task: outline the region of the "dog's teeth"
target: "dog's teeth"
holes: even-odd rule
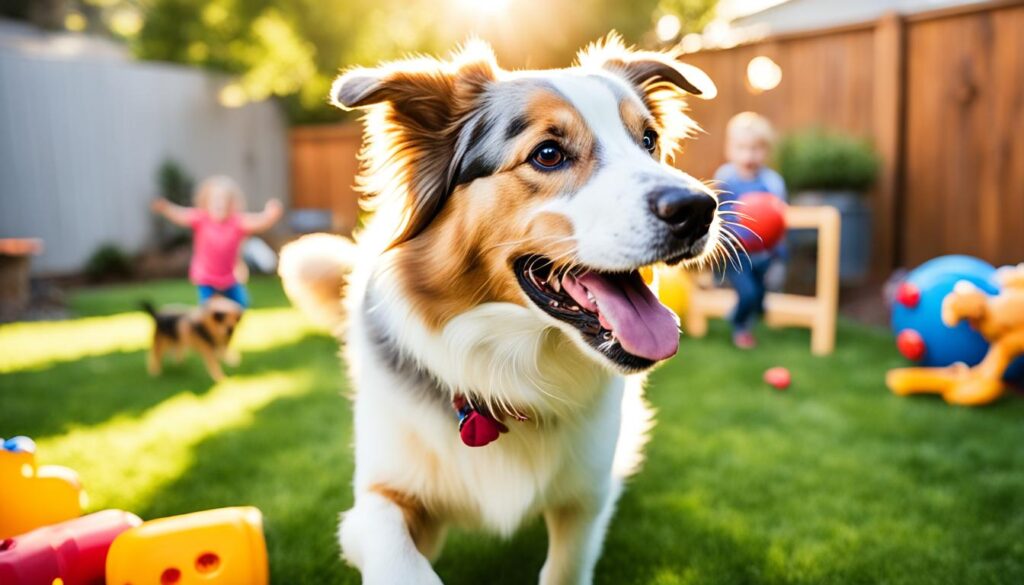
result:
[[[561,292],[562,288],[560,278],[559,280],[557,277],[552,280],[551,285],[555,292]]]
[[[541,287],[543,286],[544,282],[534,273],[532,269],[527,269],[527,273],[530,279],[536,286]]]
[[[549,306],[553,308],[558,308],[560,307],[560,303],[559,302],[555,300],[551,300],[550,302],[549,300]]]
[[[568,309],[574,312],[578,312],[582,310],[580,307],[576,305],[567,305]]]
[[[588,290],[587,292],[587,296],[588,300],[595,304],[596,304],[596,299],[592,293]]]

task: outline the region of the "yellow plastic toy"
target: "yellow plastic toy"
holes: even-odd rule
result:
[[[947,326],[952,327],[965,320],[991,344],[983,361],[974,367],[959,364],[947,367],[925,368],[900,368],[889,371],[886,381],[890,390],[899,395],[919,393],[939,393],[950,404],[969,406],[987,404],[999,398],[1005,390],[1004,372],[1015,357],[1024,354],[1024,263],[1014,267],[1001,268],[997,276],[1002,286],[1001,292],[995,296],[990,296],[967,281],[960,281],[944,299],[942,306],[942,320]]]
[[[677,314],[681,319],[685,317],[689,305],[692,283],[689,273],[684,269],[678,266],[663,266],[658,268],[658,294],[659,300]]]
[[[35,458],[35,444],[26,437],[15,437],[4,442],[0,452],[0,539],[16,536],[46,525],[57,523],[79,517],[82,511],[84,495],[77,475],[73,470],[58,466],[37,466]]]
[[[232,507],[205,511],[150,521],[124,532],[116,538],[109,551],[106,563],[107,585],[237,585],[266,585],[268,581],[268,564],[260,511],[253,507]]]

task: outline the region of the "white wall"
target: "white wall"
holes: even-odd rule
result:
[[[864,22],[876,19],[887,12],[893,11],[906,14],[959,5],[982,2],[986,0],[862,0],[850,1],[828,0],[789,0],[750,15],[737,18],[731,23],[735,26],[765,26],[765,33],[772,34],[792,32]]]
[[[148,243],[153,225],[147,205],[158,192],[155,180],[158,167],[168,157],[176,160],[196,179],[223,172],[237,179],[247,192],[250,209],[259,208],[269,197],[287,198],[287,125],[277,105],[266,101],[231,110],[218,104],[217,93],[226,79],[180,66],[95,56],[25,51],[0,43],[0,237],[42,237],[46,251],[33,262],[34,273],[76,272],[92,252],[104,242],[114,242],[133,252]]]

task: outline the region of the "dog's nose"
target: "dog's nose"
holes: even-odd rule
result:
[[[675,187],[662,189],[654,192],[650,195],[650,204],[652,212],[669,226],[673,234],[680,239],[694,241],[703,236],[709,229],[714,219],[717,203],[715,199],[709,195],[699,191]]]

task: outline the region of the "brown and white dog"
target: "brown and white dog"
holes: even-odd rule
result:
[[[147,356],[147,367],[150,375],[156,376],[161,373],[164,354],[171,351],[179,362],[183,358],[186,350],[191,349],[201,357],[212,379],[219,382],[225,376],[221,365],[221,361],[236,366],[240,359],[237,353],[232,352],[228,347],[235,329],[245,310],[237,303],[221,296],[213,296],[200,307],[165,307],[158,309],[148,302],[142,303],[143,308],[153,319],[155,324],[152,345]]]
[[[624,476],[637,465],[651,420],[641,390],[645,371],[678,351],[678,322],[647,286],[638,269],[657,263],[699,262],[720,247],[716,197],[705,185],[667,163],[696,125],[684,114],[683,94],[711,98],[716,90],[705,74],[665,53],[632,51],[614,36],[579,53],[579,65],[557,71],[503,71],[486,45],[473,41],[447,61],[416,59],[345,72],[331,88],[337,106],[367,110],[362,186],[377,210],[357,244],[322,234],[299,240],[282,251],[281,274],[292,301],[333,326],[347,341],[345,352],[354,386],[355,506],[343,515],[339,533],[343,554],[370,584],[440,584],[430,562],[441,550],[447,525],[457,524],[509,535],[530,518],[543,514],[549,533],[548,556],[540,575],[541,584],[589,584]],[[483,447],[460,431],[458,417],[481,423],[500,438]]]

